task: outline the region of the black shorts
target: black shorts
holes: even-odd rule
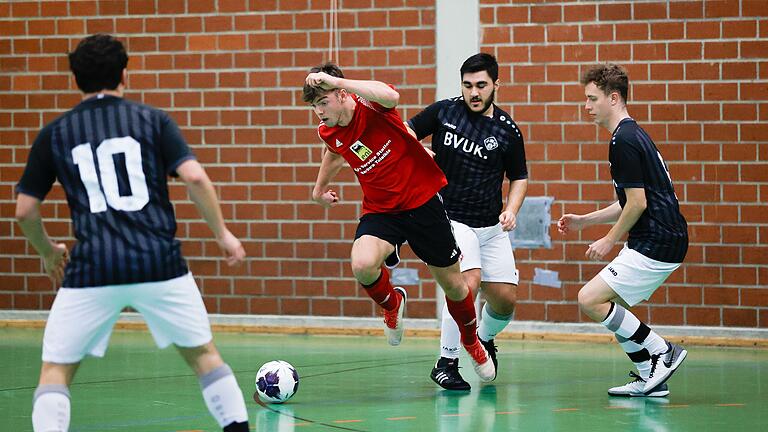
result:
[[[448,267],[455,263],[459,260],[461,253],[454,237],[450,221],[445,211],[441,198],[438,194],[420,207],[407,211],[395,213],[369,213],[362,216],[355,235],[355,240],[364,235],[370,235],[386,241],[395,246],[400,245],[407,241],[411,248],[418,257],[427,264],[436,267]]]

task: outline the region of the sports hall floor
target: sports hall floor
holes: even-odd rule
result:
[[[435,386],[428,377],[439,341],[429,338],[406,338],[400,347],[388,347],[383,336],[322,336],[216,333],[217,344],[235,372],[246,396],[253,430],[273,432],[336,431],[645,431],[768,431],[768,349],[688,347],[689,357],[670,382],[670,398],[655,399],[607,397],[606,388],[624,382],[631,365],[616,344],[499,341],[500,375],[493,384],[479,385],[467,358],[462,357],[462,371],[474,388],[469,393],[447,392]],[[148,333],[140,331],[116,331],[104,360],[86,359],[71,389],[73,400],[71,431],[219,431],[204,406],[196,380],[173,349],[157,350]],[[30,431],[31,400],[37,378],[42,330],[36,329],[0,328],[0,431]],[[298,393],[285,405],[260,406],[252,400],[254,374],[262,363],[275,359],[288,360],[302,375]]]

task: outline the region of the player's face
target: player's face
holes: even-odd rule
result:
[[[466,73],[462,76],[462,95],[465,103],[472,112],[480,114],[488,114],[494,101],[495,92],[498,87],[498,80],[493,82],[487,71],[478,71],[480,72]]]
[[[324,122],[326,126],[331,127],[337,126],[341,121],[342,117],[344,114],[344,107],[340,96],[339,91],[330,91],[316,98],[311,105],[314,112],[322,122]]]
[[[610,118],[612,111],[611,98],[596,86],[594,82],[591,82],[585,86],[585,94],[586,98],[585,109],[592,120],[597,124],[601,126],[605,126]]]

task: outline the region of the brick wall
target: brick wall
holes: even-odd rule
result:
[[[112,1],[19,1],[0,4],[0,309],[48,309],[55,291],[13,220],[13,186],[19,178],[31,143],[40,127],[77,103],[79,97],[64,54],[90,32],[112,32],[126,42],[130,56],[127,97],[166,109],[175,118],[218,187],[231,229],[243,239],[250,258],[247,266],[234,271],[221,264],[216,246],[178,181],[171,184],[185,252],[211,312],[374,316],[373,303],[357,288],[347,262],[361,195],[350,169],[342,171],[338,184],[344,203],[328,212],[308,201],[321,153],[311,112],[302,104],[299,87],[308,68],[328,57],[328,0],[147,0]],[[610,60],[628,64],[632,84],[630,111],[652,135],[668,162],[691,229],[692,246],[686,263],[640,312],[641,317],[657,324],[768,326],[768,216],[760,203],[768,194],[768,7],[761,1],[726,2],[532,3],[482,0],[482,49],[496,53],[502,64],[500,102],[525,129],[531,176],[530,195],[554,195],[553,219],[563,212],[589,211],[609,203],[612,195],[604,147],[608,135],[585,121],[579,105],[583,98],[577,79],[582,64]],[[401,90],[401,113],[405,118],[435,99],[434,0],[339,0],[340,62],[349,77],[390,81]],[[516,252],[521,274],[519,319],[581,321],[575,302],[577,289],[601,267],[582,258],[587,243],[608,229],[599,226],[562,241],[553,231],[553,249]],[[406,266],[419,269],[423,282],[410,290],[409,316],[434,317],[435,284],[409,251]],[[43,209],[51,235],[73,242],[62,190],[57,185]],[[534,267],[558,270],[565,285],[560,290],[530,284]]]
[[[637,313],[641,319],[660,324],[768,327],[768,213],[763,203],[768,199],[768,2],[754,0],[710,1],[561,2],[555,3],[481,0],[482,50],[495,53],[503,64],[500,73],[503,85],[499,101],[524,128],[531,180],[529,194],[554,196],[553,221],[563,214],[588,212],[608,205],[614,198],[607,159],[608,132],[588,123],[583,108],[584,95],[577,79],[586,64],[609,61],[626,65],[630,79],[629,112],[653,138],[667,162],[689,227],[691,244],[686,261]],[[579,288],[603,267],[583,258],[588,244],[605,234],[609,226],[598,226],[556,242],[551,250],[516,251],[522,277],[517,318],[553,321],[589,321],[580,315],[575,300]],[[560,271],[562,290],[530,284],[535,266]],[[552,239],[563,239],[553,228]]]

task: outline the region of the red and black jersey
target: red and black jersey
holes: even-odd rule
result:
[[[385,107],[353,94],[356,105],[351,121],[347,126],[328,127],[321,122],[318,132],[330,151],[343,156],[353,170],[363,190],[363,213],[386,213],[399,212],[416,208],[422,205],[437,194],[447,181],[443,173],[419,142],[408,133],[396,109]]]

